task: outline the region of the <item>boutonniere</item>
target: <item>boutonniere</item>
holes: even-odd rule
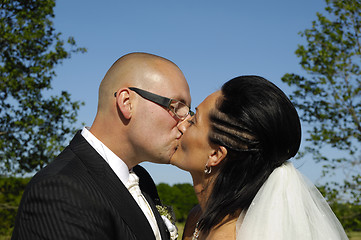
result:
[[[178,230],[176,226],[175,225],[175,215],[171,206],[156,205],[156,207],[162,218],[170,233],[170,239],[172,240],[176,240],[178,237]]]

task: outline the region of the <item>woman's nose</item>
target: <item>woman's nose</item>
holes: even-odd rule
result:
[[[189,122],[188,122],[191,117],[189,114],[184,120],[178,122],[177,127],[178,129],[182,134],[183,135],[187,129],[189,125]]]

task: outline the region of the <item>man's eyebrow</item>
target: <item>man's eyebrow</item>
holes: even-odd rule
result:
[[[175,97],[170,97],[170,99],[173,99],[181,102],[187,105],[188,107],[188,104],[187,104],[185,99],[183,97],[179,96],[173,96]]]

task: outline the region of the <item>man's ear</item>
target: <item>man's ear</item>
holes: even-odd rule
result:
[[[127,88],[123,88],[118,91],[116,96],[117,96],[116,104],[117,104],[119,110],[122,114],[125,119],[129,120],[132,116],[132,105],[130,97],[130,90]]]
[[[227,149],[223,146],[218,146],[212,150],[212,152],[209,156],[209,158],[207,164],[209,166],[215,167],[223,161],[227,155]]]

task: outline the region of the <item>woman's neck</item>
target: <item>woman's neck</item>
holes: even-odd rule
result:
[[[210,195],[213,188],[214,181],[215,177],[215,175],[205,175],[204,173],[201,173],[197,174],[190,174],[192,175],[194,191],[195,191],[199,204],[204,211],[206,204],[206,203]]]

